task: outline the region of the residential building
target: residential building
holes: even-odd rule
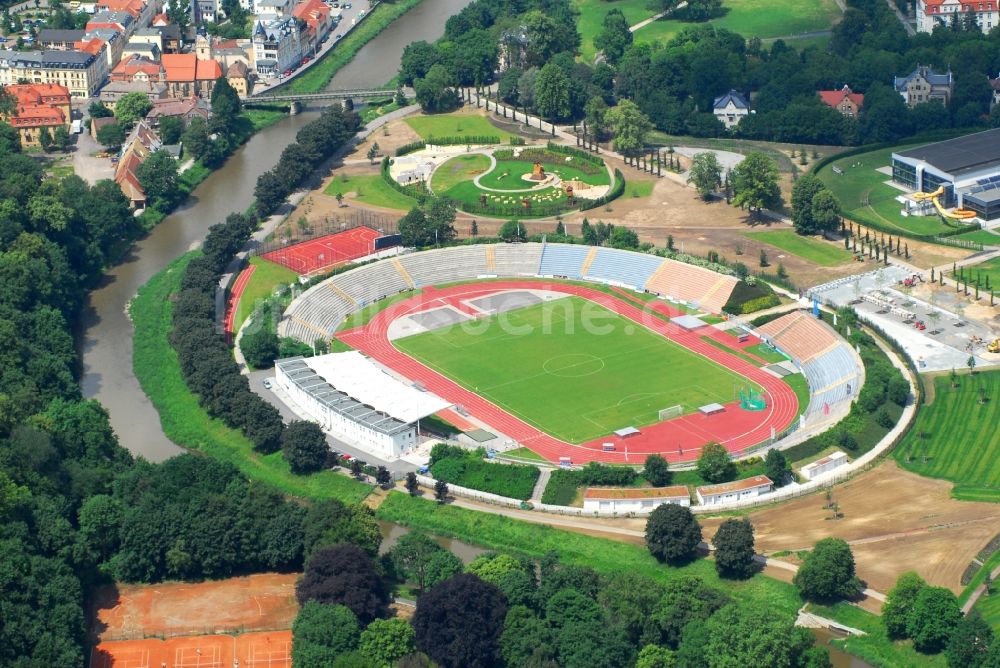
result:
[[[690,506],[690,493],[685,485],[657,488],[588,488],[584,494],[583,506],[585,512],[616,513],[648,513],[664,503],[685,506]]]
[[[109,53],[110,49],[110,45],[103,40],[95,37],[96,38],[87,39],[76,42],[74,46],[76,51],[93,55],[97,58],[97,72],[96,76],[99,81],[104,81],[107,77],[111,68]]]
[[[252,95],[254,80],[253,72],[244,61],[236,61],[227,69],[227,80],[230,85],[242,99]]]
[[[82,40],[85,33],[85,30],[47,29],[43,29],[38,31],[37,45],[43,49],[67,51],[73,49],[75,42]]]
[[[1000,75],[996,78],[990,78],[987,74],[988,81],[992,91],[991,108],[1000,102]]]
[[[188,54],[166,54],[162,56],[161,60],[169,97],[188,97],[194,95],[209,97],[216,80],[224,75],[221,66],[216,60],[199,60],[193,52]]]
[[[259,76],[274,77],[286,71],[299,61],[302,52],[299,23],[292,16],[268,22],[258,20],[255,25],[253,34],[254,60],[256,70]]]
[[[128,12],[114,11],[100,11],[89,20],[85,27],[88,32],[98,28],[107,28],[116,30],[129,37],[136,28],[136,20],[134,16]]]
[[[161,48],[164,53],[179,53],[183,50],[184,41],[179,26],[171,24],[160,26],[154,26],[160,32],[162,40],[162,44]]]
[[[212,55],[213,59],[218,60],[224,69],[227,70],[236,62],[241,62],[248,66],[252,71],[253,67],[253,41],[246,39],[228,39],[226,40],[214,40],[212,43]]]
[[[69,130],[71,119],[71,97],[69,89],[62,85],[44,84],[35,85],[27,84],[5,86],[4,90],[16,99],[15,113],[5,116],[4,120],[12,126],[18,133],[23,146],[39,146],[41,132],[52,133],[58,126]]]
[[[153,18],[159,11],[160,7],[160,3],[153,0],[98,0],[97,5],[98,11],[125,12],[133,16],[136,23],[136,27],[144,27],[149,25]]]
[[[818,95],[823,102],[835,109],[844,116],[850,118],[857,118],[860,114],[863,105],[864,95],[859,93],[854,93],[851,89],[849,85],[845,84],[842,89],[834,90],[824,90],[818,91]]]
[[[177,117],[182,119],[186,126],[194,117],[201,117],[207,121],[210,116],[210,105],[207,100],[192,97],[188,98],[172,98],[153,100],[153,107],[147,115],[145,120],[156,128],[163,117]]]
[[[110,75],[111,82],[161,82],[165,80],[165,74],[160,61],[139,55],[134,55],[124,59],[115,66]]]
[[[139,43],[154,44],[162,53],[164,49],[164,43],[161,28],[151,27],[144,27],[136,30],[128,41],[129,45]]]
[[[306,25],[302,35],[302,50],[303,55],[313,53],[319,48],[320,42],[329,32],[332,25],[330,9],[322,0],[301,0],[292,10],[292,16],[300,20]]]
[[[746,97],[734,90],[731,90],[726,94],[716,98],[713,103],[713,112],[716,117],[728,130],[736,127],[742,118],[750,114],[750,105]]]
[[[138,177],[138,168],[148,157],[162,146],[159,136],[149,123],[144,120],[140,120],[133,129],[125,143],[115,171],[115,179],[133,208],[144,208],[146,201],[146,197]]]
[[[949,0],[917,0],[916,5],[917,30],[923,32],[932,32],[935,27],[942,26],[951,26],[953,22],[957,22],[962,27],[970,27],[974,24],[976,28],[985,33],[1000,25],[1000,13],[998,13],[998,2],[994,0],[975,1]]]
[[[936,73],[928,66],[919,66],[906,77],[894,77],[894,88],[903,98],[907,105],[911,108],[915,105],[934,100],[941,101],[944,105],[948,104],[954,89],[954,79],[950,69],[945,73]]]
[[[773,483],[767,476],[759,475],[745,479],[721,484],[696,487],[696,494],[699,504],[711,506],[746,500],[771,492],[773,488]]]
[[[272,20],[278,18],[284,18],[290,11],[293,0],[256,0],[253,14],[267,16]]]
[[[134,55],[146,58],[151,60],[158,61],[162,55],[159,46],[155,43],[130,41],[123,49],[122,54],[123,59],[128,58]]]
[[[95,97],[98,89],[103,81],[100,75],[101,67],[98,57],[86,52],[72,51],[63,51],[19,52],[0,49],[0,85],[8,85],[24,81],[35,84],[55,84],[67,87],[72,97]]]
[[[213,23],[220,20],[224,17],[218,0],[195,0],[196,14],[199,19],[199,24],[201,21]]]
[[[84,50],[85,45],[93,43],[94,40],[98,40],[106,45],[104,56],[109,71],[122,60],[122,55],[127,39],[123,32],[116,29],[108,28],[96,28],[86,32],[80,41],[75,44],[76,50]]]
[[[138,79],[131,81],[113,81],[105,85],[100,92],[99,99],[112,109],[119,99],[126,94],[133,92],[139,92],[145,94],[153,103],[167,97],[167,85],[156,80]]]

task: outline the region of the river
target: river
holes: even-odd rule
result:
[[[81,385],[84,397],[98,399],[110,414],[110,421],[122,445],[135,454],[157,463],[184,451],[165,436],[160,425],[159,415],[141,389],[132,371],[132,327],[125,313],[127,303],[146,282],[179,255],[201,245],[209,227],[250,202],[257,177],[275,164],[283,148],[293,141],[298,130],[318,114],[314,110],[285,119],[260,132],[230,157],[222,168],[211,174],[192,194],[187,203],[161,222],[149,235],[137,243],[122,263],[110,270],[97,288],[91,292],[80,320],[77,342],[82,361]],[[396,76],[404,45],[415,40],[433,41],[443,34],[445,20],[472,0],[424,0],[420,5],[403,15],[361,49],[352,62],[340,70],[328,86],[333,89],[354,88],[381,85]]]

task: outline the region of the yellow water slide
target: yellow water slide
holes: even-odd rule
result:
[[[967,220],[977,216],[977,212],[966,209],[955,209],[950,212],[944,209],[940,203],[938,198],[945,193],[943,186],[930,193],[922,192],[913,193],[913,198],[917,200],[925,200],[930,199],[941,216],[948,218],[962,220]]]

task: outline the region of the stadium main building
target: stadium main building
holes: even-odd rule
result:
[[[944,207],[959,207],[974,211],[981,220],[991,220],[1000,218],[1000,129],[992,129],[903,151],[892,154],[892,176],[894,181],[916,192],[934,192],[940,187],[945,191],[940,199]]]

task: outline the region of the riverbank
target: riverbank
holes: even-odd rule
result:
[[[267,484],[285,494],[312,499],[336,498],[347,503],[361,502],[373,487],[329,470],[306,476],[293,475],[280,451],[269,455],[261,455],[254,450],[251,442],[241,433],[208,414],[188,388],[182,376],[178,358],[170,342],[174,298],[188,263],[198,255],[196,251],[183,254],[147,283],[128,307],[135,329],[132,365],[140,385],[158,412],[164,433],[175,443],[183,447],[199,451],[235,466],[250,478]]]

